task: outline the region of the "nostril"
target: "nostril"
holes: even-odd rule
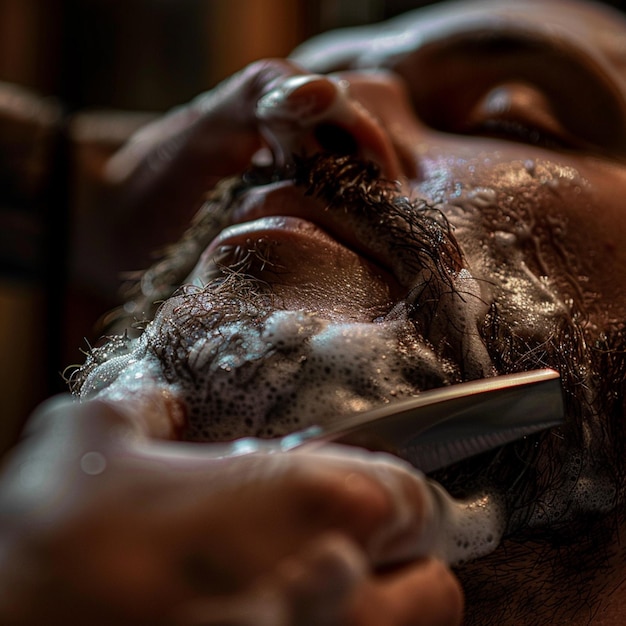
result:
[[[358,143],[354,136],[348,131],[335,124],[327,123],[317,124],[313,132],[315,138],[322,150],[338,155],[355,155],[358,151]]]

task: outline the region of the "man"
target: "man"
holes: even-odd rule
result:
[[[495,552],[455,569],[465,593],[465,624],[621,624],[624,599],[624,442],[626,222],[621,202],[626,152],[626,21],[612,11],[590,4],[478,2],[427,9],[386,24],[323,37],[298,49],[290,61],[261,62],[143,131],[111,163],[110,172],[129,213],[127,224],[144,224],[148,242],[164,221],[177,228],[185,210],[213,190],[182,242],[144,275],[113,324],[145,328],[138,337],[122,333],[92,352],[71,382],[84,403],[48,405],[35,421],[31,450],[42,449],[43,462],[25,445],[5,472],[6,535],[14,540],[4,562],[33,564],[4,577],[17,595],[5,605],[21,618],[28,594],[47,591],[46,605],[63,614],[56,592],[84,614],[96,607],[131,623],[286,623],[459,624],[461,609],[455,579],[431,554],[416,550],[437,527],[422,479],[403,465],[339,447],[317,455],[269,454],[226,456],[218,441],[281,435],[444,384],[549,366],[559,370],[567,395],[566,426],[442,471],[434,477],[459,498],[484,494],[487,514],[499,501],[506,511],[506,536]],[[40,572],[64,548],[71,557],[68,567],[53,569],[59,589]],[[206,442],[195,448],[153,438]]]

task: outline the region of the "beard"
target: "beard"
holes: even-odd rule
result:
[[[85,398],[100,392],[104,384],[124,384],[121,374],[130,359],[154,363],[166,384],[183,391],[190,421],[183,438],[199,441],[223,440],[243,436],[275,436],[436,387],[488,376],[550,367],[561,373],[568,419],[562,428],[517,442],[442,470],[433,476],[459,498],[489,489],[504,496],[508,513],[507,535],[517,537],[533,535],[553,545],[575,540],[583,529],[609,511],[620,509],[624,478],[625,331],[619,324],[599,331],[591,327],[574,303],[553,308],[533,331],[520,333],[520,309],[511,308],[506,290],[490,284],[491,298],[486,301],[480,283],[493,280],[487,271],[478,280],[466,270],[465,250],[440,205],[400,195],[394,185],[379,178],[376,168],[352,158],[320,157],[299,160],[289,172],[255,171],[225,183],[213,193],[180,243],[167,251],[159,262],[132,282],[126,305],[106,320],[116,328],[124,328],[124,334],[109,336],[106,344],[91,351],[84,366],[71,379],[73,390]],[[327,321],[315,308],[285,311],[270,277],[275,275],[271,248],[261,244],[227,251],[228,263],[215,262],[205,284],[183,284],[205,249],[228,224],[230,213],[247,190],[278,178],[292,178],[305,194],[321,199],[327,211],[346,212],[356,233],[365,224],[369,245],[395,258],[394,272],[405,287],[404,297],[368,323]],[[487,266],[516,272],[511,263],[493,258]],[[125,332],[128,327],[139,330],[137,340]]]
[[[120,313],[147,311],[144,319],[153,319],[139,340],[147,343],[169,385],[184,385],[189,417],[185,438],[197,441],[216,441],[244,436],[270,437],[380,405],[396,398],[463,380],[457,360],[459,351],[471,355],[463,366],[467,379],[494,374],[482,353],[482,362],[476,362],[476,350],[468,349],[467,342],[475,342],[475,332],[464,333],[469,317],[454,330],[459,340],[441,344],[437,351],[430,346],[433,334],[442,334],[446,316],[456,311],[465,296],[454,284],[462,270],[460,253],[443,213],[422,201],[412,202],[396,194],[393,185],[378,178],[375,167],[347,158],[325,158],[299,161],[289,176],[309,194],[322,199],[328,212],[344,213],[348,206],[354,231],[367,227],[370,246],[385,255],[392,251],[397,268],[410,284],[403,299],[383,310],[365,312],[372,316],[364,324],[343,310],[339,320],[329,319],[319,311],[319,300],[311,301],[311,306],[287,311],[278,291],[285,269],[273,262],[271,247],[257,241],[226,251],[227,261],[212,261],[210,269],[182,287],[200,255],[227,223],[227,217],[247,190],[264,181],[257,172],[224,186],[213,200],[209,201],[181,243],[136,281],[134,295]],[[74,380],[81,394],[94,366],[104,361],[97,350]],[[107,342],[106,356],[119,356],[128,348],[120,338]],[[470,280],[462,274],[463,291],[468,293]],[[154,301],[165,301],[154,314]],[[356,350],[359,341],[366,348],[360,353]],[[268,281],[259,278],[259,274],[270,275]]]
[[[624,417],[626,337],[623,328],[617,327],[594,338],[575,323],[567,323],[542,347],[539,361],[536,353],[520,349],[494,319],[491,353],[503,371],[519,360],[529,368],[543,363],[560,371],[564,391],[566,423],[560,430],[510,444],[497,451],[445,469],[433,476],[458,497],[463,497],[480,485],[490,484],[497,493],[505,494],[508,518],[507,530],[499,549],[479,560],[461,565],[456,571],[468,600],[464,626],[494,626],[504,624],[540,624],[583,623],[584,616],[593,623],[602,600],[615,592],[615,563],[621,562],[620,531],[626,521],[624,499],[626,440]]]

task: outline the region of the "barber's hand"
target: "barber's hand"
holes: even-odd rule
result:
[[[139,130],[111,160],[108,167],[110,184],[121,186],[120,198],[127,203],[153,201],[163,205],[172,203],[183,211],[193,209],[188,205],[195,203],[222,178],[242,172],[251,165],[252,157],[263,144],[256,114],[257,101],[275,85],[286,77],[303,72],[288,61],[273,59],[254,63],[188,103],[180,106]]]
[[[425,485],[420,475],[388,457],[335,446],[315,453],[256,454],[226,458],[210,458],[211,446],[151,440],[120,407],[94,400],[80,404],[58,397],[40,408],[27,429],[24,440],[9,457],[0,476],[0,622],[4,625],[200,625],[267,626],[376,625],[453,626],[461,621],[462,600],[458,584],[443,563],[421,557],[431,521]]]
[[[378,74],[354,72],[329,76],[314,74],[288,60],[270,59],[253,63],[216,87],[141,129],[110,161],[108,167],[108,183],[113,194],[110,204],[111,213],[120,224],[116,231],[119,254],[139,254],[140,249],[152,250],[176,239],[208,193],[222,178],[243,173],[254,163],[285,165],[293,155],[313,154],[322,151],[342,154],[346,151],[377,163],[385,177],[392,179],[414,171],[405,171],[410,159],[401,155],[403,148],[392,143],[377,117],[369,112],[362,102],[379,94],[381,98],[389,100],[389,89],[402,93],[403,87],[398,78],[386,72]],[[137,242],[137,232],[141,232],[141,242]]]

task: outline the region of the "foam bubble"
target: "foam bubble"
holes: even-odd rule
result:
[[[432,350],[424,344],[403,345],[399,338],[401,323],[332,323],[314,314],[295,311],[276,311],[261,325],[221,325],[219,354],[207,356],[211,348],[195,344],[192,353],[194,369],[193,381],[178,380],[177,385],[190,406],[188,440],[213,441],[251,435],[266,437],[282,435],[316,424],[321,425],[344,415],[366,410],[392,399],[415,394],[416,388],[409,372],[420,372],[420,376],[431,376],[440,384],[446,384],[446,375]],[[232,341],[235,335],[245,336],[245,341]]]
[[[434,516],[435,537],[430,538],[430,553],[453,565],[458,565],[487,555],[495,550],[499,545],[506,528],[506,510],[500,497],[491,491],[480,492],[465,500],[454,500],[436,483],[430,482],[431,491],[435,499]]]

